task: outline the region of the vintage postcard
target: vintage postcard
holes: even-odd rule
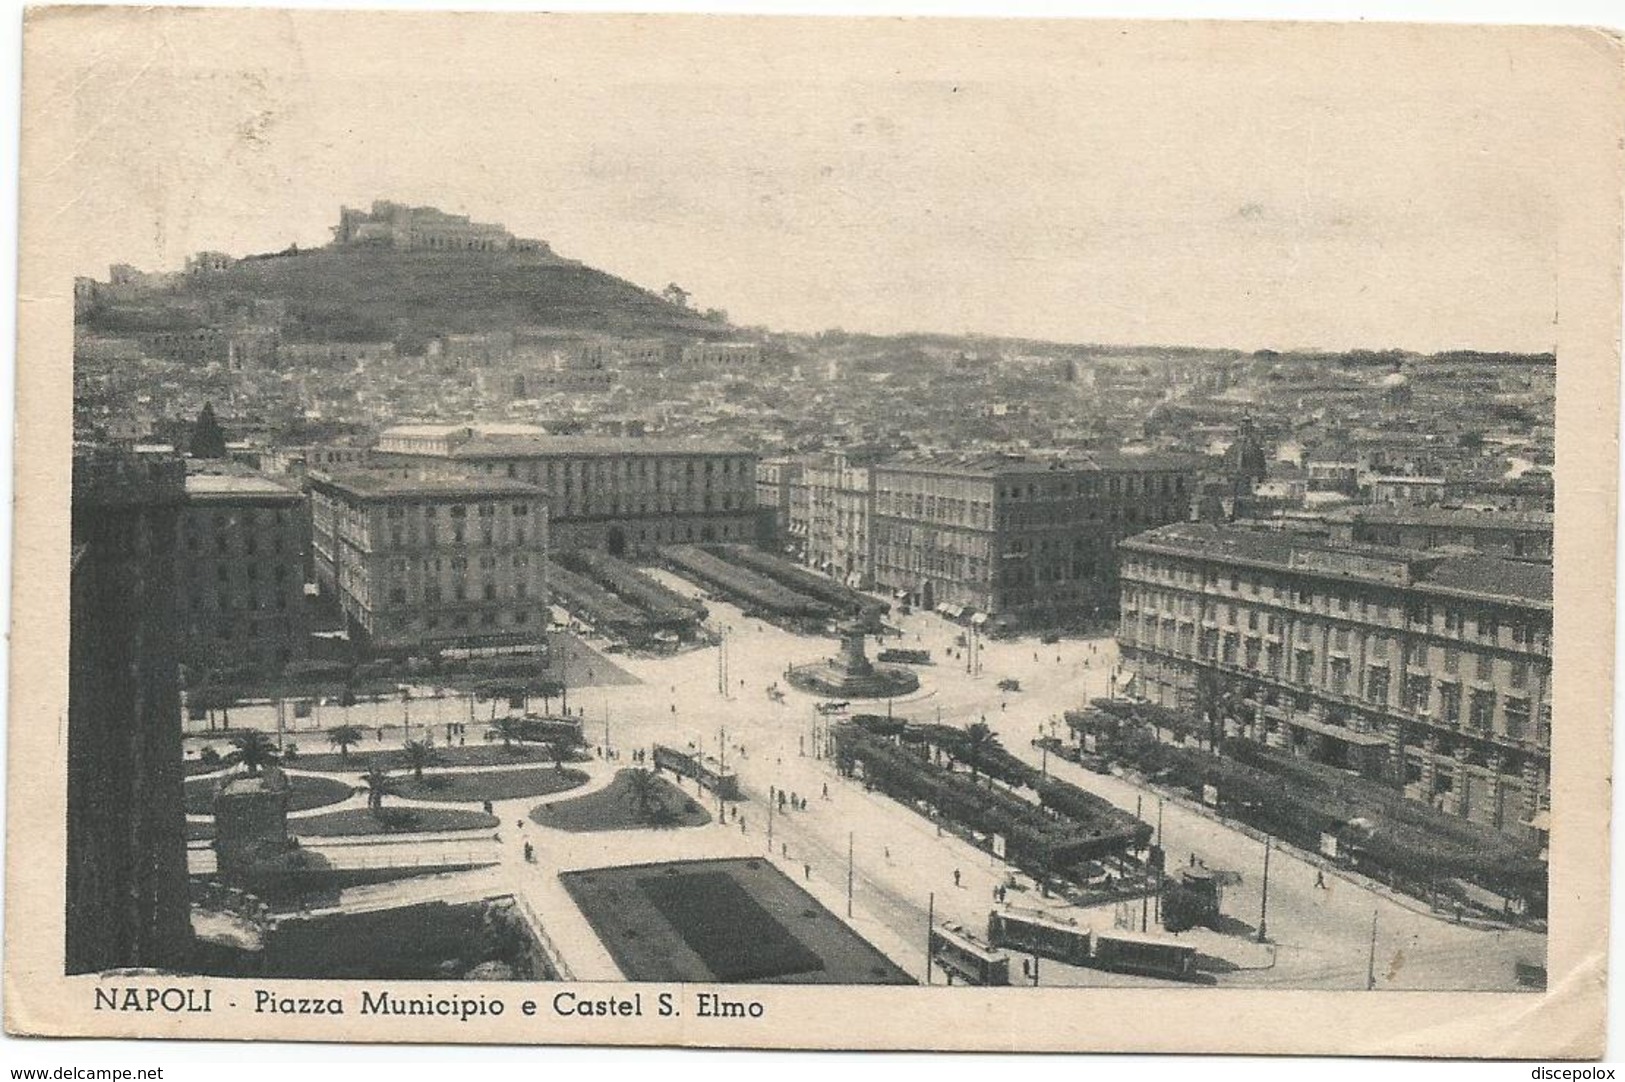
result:
[[[1622,45],[1597,29],[1245,23],[360,13],[81,7],[33,9],[25,26],[18,437],[4,974],[6,1028],[20,1035],[902,1049],[1586,1057],[1603,1053],[1620,313]]]

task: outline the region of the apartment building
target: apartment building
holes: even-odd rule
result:
[[[353,638],[368,652],[393,654],[520,645],[541,641],[549,624],[546,567],[550,532],[545,494],[535,486],[503,477],[403,476],[404,470],[311,473],[312,535],[318,586],[338,603]]]
[[[185,644],[183,656],[191,683],[231,675],[244,679],[276,678],[285,666],[308,655],[309,629],[304,591],[309,541],[309,518],[305,494],[245,469],[214,465],[188,472],[185,482],[186,502],[179,533],[179,596]]]
[[[1122,542],[1121,656],[1136,693],[1158,704],[1196,712],[1208,710],[1199,687],[1223,687],[1229,696],[1223,721],[1226,732],[1389,781],[1414,799],[1514,834],[1529,832],[1550,802],[1552,567],[1486,555],[1404,550],[1207,524],[1180,524],[1155,529]]]
[[[373,460],[381,465],[429,469],[446,475],[508,479],[533,485],[548,495],[552,544],[561,550],[593,547],[619,556],[633,549],[673,543],[750,542],[756,537],[756,455],[727,445],[643,438],[511,434],[498,427],[404,426],[404,432],[389,429],[380,436]]]
[[[186,498],[184,464],[180,458],[96,449],[76,451],[73,462],[66,753],[65,972],[75,974],[130,968],[182,970],[191,962],[192,936],[187,866],[178,672],[177,539]]]
[[[806,464],[803,474],[808,496],[808,528],[804,558],[810,566],[854,588],[866,589],[873,585],[874,536],[871,528],[875,505],[871,457],[838,452],[817,457]]]
[[[1152,526],[1187,519],[1201,459],[1175,455],[1101,455],[1079,460],[1028,459],[1017,456],[932,454],[897,458],[874,466],[875,506],[873,519],[876,585],[913,604],[1032,624],[1080,622],[1113,611],[1117,600],[1115,550],[1118,540]]]

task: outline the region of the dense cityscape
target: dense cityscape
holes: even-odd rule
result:
[[[67,972],[143,969],[224,975],[645,981],[1512,990],[1544,987],[1550,789],[1555,357],[1497,352],[1230,350],[744,328],[676,283],[645,289],[468,216],[383,201],[340,212],[329,245],[244,255],[202,251],[171,272],[120,265],[76,282]]]

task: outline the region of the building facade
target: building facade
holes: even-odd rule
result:
[[[561,550],[593,547],[619,556],[636,549],[674,543],[751,542],[756,536],[756,456],[746,451],[722,445],[630,437],[514,435],[471,427],[439,432],[432,426],[411,426],[411,438],[401,438],[393,429],[381,435],[374,458],[378,463],[431,469],[447,475],[508,479],[535,486],[548,495],[552,544]]]
[[[405,470],[310,474],[314,561],[319,590],[337,602],[353,639],[371,654],[393,654],[532,644],[543,641],[549,620],[546,571],[549,531],[546,497],[537,487],[503,477],[404,476]]]
[[[874,537],[872,527],[875,505],[874,473],[865,460],[838,451],[815,459],[805,465],[804,476],[808,502],[808,530],[804,558],[810,566],[854,588],[867,589],[873,585]]]
[[[798,459],[786,457],[759,460],[756,469],[756,501],[759,509],[772,514],[774,544],[782,546],[791,539],[791,489],[802,483],[804,463]]]
[[[875,506],[873,519],[876,585],[913,604],[931,608],[943,605],[1026,623],[1072,623],[1091,620],[1116,610],[1115,546],[1120,539],[1151,526],[1188,519],[1200,461],[1187,455],[1118,455],[1071,461],[1030,460],[1008,456],[928,455],[894,459],[874,466]]]
[[[186,479],[186,508],[181,520],[179,594],[185,644],[183,654],[190,683],[213,678],[268,679],[276,677],[288,663],[307,658],[310,631],[304,593],[309,543],[309,518],[306,496],[260,475],[240,470],[190,473]]]
[[[1226,732],[1383,779],[1416,800],[1516,835],[1525,835],[1550,800],[1551,567],[1533,562],[1354,545],[1235,527],[1187,524],[1152,530],[1122,543],[1121,660],[1139,695],[1161,705],[1203,713],[1202,680],[1235,693],[1223,711]]]
[[[72,485],[69,694],[67,737],[66,972],[73,974],[120,968],[185,969],[191,948],[179,688],[176,552],[185,498],[185,464],[176,458],[99,451],[75,455]]]

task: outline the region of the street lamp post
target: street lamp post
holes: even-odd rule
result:
[[[846,913],[848,918],[852,918],[853,910],[854,876],[854,846],[855,832],[849,832],[847,890],[847,900]]]
[[[1264,856],[1260,918],[1257,934],[1257,942],[1261,944],[1266,941],[1267,927],[1268,884],[1269,868],[1269,859],[1272,839],[1267,835],[1264,842],[1265,849]]]
[[[1376,986],[1375,967],[1377,940],[1378,910],[1374,909],[1373,914],[1368,959],[1367,990],[1374,990]]]
[[[932,935],[934,931],[934,892],[929,892],[928,898],[927,946],[926,955],[926,985],[932,984]]]

